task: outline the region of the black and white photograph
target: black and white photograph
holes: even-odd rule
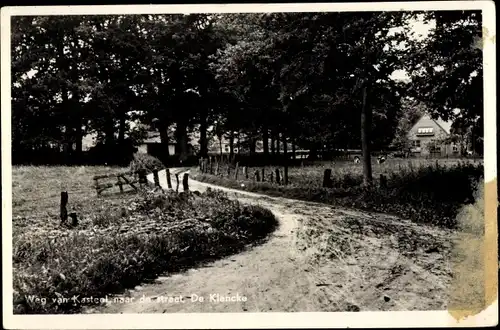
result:
[[[428,2],[328,4],[141,6],[2,7],[2,196],[4,268],[4,326],[11,328],[91,328],[139,326],[153,315],[159,327],[194,328],[353,326],[372,323],[392,327],[391,318],[400,326],[453,326],[469,320],[468,326],[498,324],[497,296],[498,248],[497,243],[495,5],[488,1],[447,1],[439,5]],[[44,318],[66,315],[79,316],[73,324],[42,325]],[[96,316],[114,317],[118,323],[85,322]],[[207,322],[195,313],[207,313]],[[477,322],[470,320],[488,310]]]

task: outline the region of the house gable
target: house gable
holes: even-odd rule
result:
[[[411,140],[440,140],[448,137],[449,133],[443,126],[443,125],[451,127],[451,125],[449,125],[444,122],[440,125],[437,120],[432,119],[429,115],[423,115],[415,124],[408,133],[408,138]]]

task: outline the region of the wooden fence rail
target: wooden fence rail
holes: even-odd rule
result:
[[[120,192],[124,193],[123,186],[128,185],[137,191],[137,187],[136,184],[139,183],[140,185],[147,184],[146,176],[146,172],[138,170],[134,172],[128,172],[118,173],[103,175],[93,176],[94,183],[94,187],[96,190],[98,196],[105,190],[113,187],[118,185]],[[112,179],[116,179],[115,183],[104,183],[98,182],[106,179]],[[138,178],[134,178],[137,173]]]

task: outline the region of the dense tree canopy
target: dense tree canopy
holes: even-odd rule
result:
[[[169,142],[176,142],[181,158],[185,160],[189,134],[199,134],[200,155],[207,155],[210,134],[234,140],[238,135],[241,146],[253,153],[259,140],[263,141],[264,153],[272,153],[288,146],[310,149],[313,153],[327,150],[363,147],[369,162],[369,150],[387,148],[406,127],[401,118],[410,121],[415,111],[401,103],[402,97],[411,97],[424,105],[432,115],[455,120],[464,132],[471,125],[477,137],[482,127],[482,51],[473,46],[476,38],[481,36],[481,15],[476,12],[434,12],[424,13],[384,12],[332,13],[300,13],[78,16],[16,17],[12,18],[12,68],[13,152],[50,148],[63,148],[65,154],[77,157],[82,153],[82,137],[89,133],[97,133],[99,143],[114,148],[125,145],[128,136],[135,136],[127,123],[134,118],[158,130],[167,156]],[[410,39],[411,23],[416,17],[436,24],[424,39]],[[405,69],[411,80],[403,82],[392,79],[393,71]],[[173,126],[176,132],[173,141],[167,133]]]

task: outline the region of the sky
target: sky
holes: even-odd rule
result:
[[[433,21],[429,22],[429,24],[425,23],[422,19],[418,19],[411,22],[410,26],[414,35],[415,39],[420,40],[424,39],[428,36],[430,32],[435,26],[435,22]],[[402,70],[396,70],[391,74],[391,79],[398,81],[408,81],[409,77],[406,71]],[[402,28],[394,28],[392,31],[397,32],[403,29]]]

